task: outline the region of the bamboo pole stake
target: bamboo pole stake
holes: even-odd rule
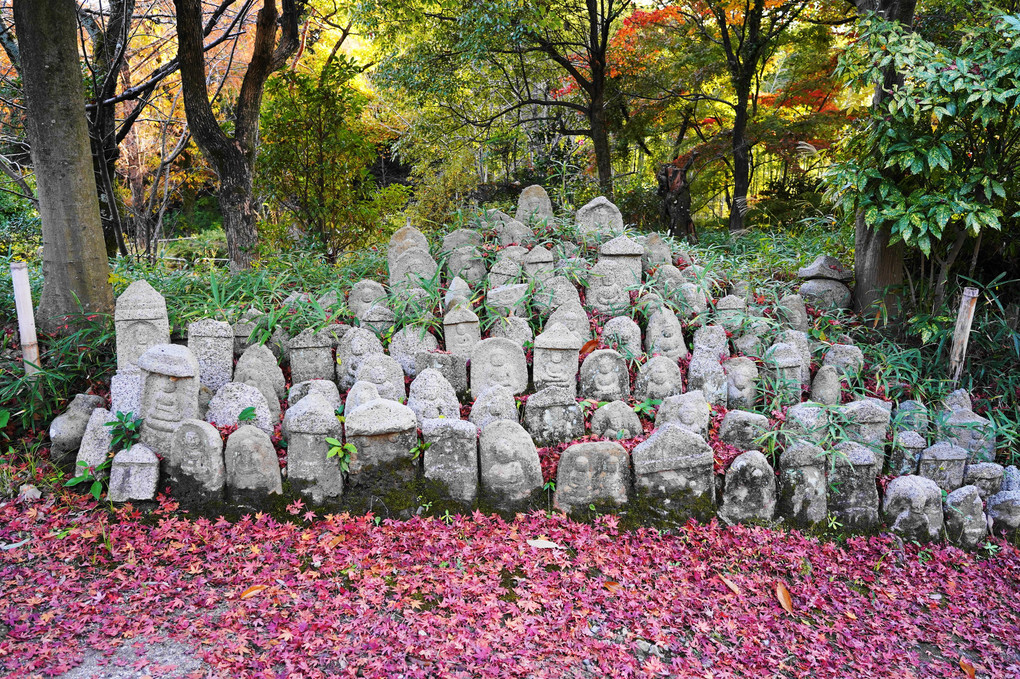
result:
[[[965,287],[962,297],[953,337],[953,344],[950,357],[950,371],[953,376],[952,383],[954,387],[958,384],[964,367],[969,339],[976,307],[978,292],[977,288]]]
[[[26,263],[22,261],[18,261],[10,263],[10,268],[14,292],[25,374],[30,377],[39,370],[39,353],[29,277]]]

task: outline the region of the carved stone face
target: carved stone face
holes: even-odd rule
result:
[[[474,341],[474,328],[472,323],[459,323],[449,327],[449,350],[460,349],[470,349]]]
[[[665,386],[669,378],[668,372],[664,365],[660,363],[653,366],[649,375],[649,382],[653,385],[660,387]]]
[[[235,478],[234,483],[238,488],[252,488],[264,485],[265,479],[260,466],[260,461],[255,449],[251,447],[243,447],[239,450],[235,459],[234,468],[234,474]]]
[[[178,401],[177,389],[179,378],[154,373],[149,375],[152,397],[145,414],[146,424],[154,429],[164,432],[172,432],[182,418],[181,413],[184,408]]]
[[[374,302],[376,298],[376,292],[370,288],[364,286],[356,295],[356,302],[365,308],[370,307]]]
[[[660,327],[655,343],[655,348],[660,351],[667,352],[671,351],[679,347],[679,338],[674,327],[667,325]]]
[[[488,376],[491,383],[509,388],[513,388],[510,364],[508,356],[502,351],[494,351],[489,358],[489,363]]]
[[[596,280],[595,298],[598,303],[602,305],[609,305],[615,303],[621,297],[622,289],[618,282],[612,278],[608,277],[603,277]]]
[[[145,351],[148,347],[159,343],[160,334],[158,329],[155,324],[145,320],[136,320],[129,325],[125,330],[132,343],[139,347],[139,355]]]

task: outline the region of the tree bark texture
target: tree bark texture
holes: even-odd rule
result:
[[[228,136],[219,125],[211,106],[207,85],[204,55],[201,0],[174,0],[177,14],[178,50],[185,108],[190,130],[195,142],[217,174],[220,182],[219,202],[222,213],[231,271],[248,269],[257,256],[256,206],[251,185],[258,145],[260,108],[266,80],[273,71],[283,66],[299,45],[298,20],[300,0],[282,0],[283,14],[278,13],[276,0],[266,0],[258,13],[252,54],[238,96],[233,137]],[[279,43],[276,39],[278,18],[282,29]]]
[[[64,317],[82,310],[93,312],[113,312],[113,297],[93,169],[78,50],[75,0],[14,0],[14,13],[27,109],[26,124],[36,178],[43,237],[43,288],[36,314],[38,325],[45,331],[54,332],[67,323]]]
[[[862,313],[871,313],[884,306],[888,319],[896,318],[900,311],[900,299],[899,292],[904,282],[904,247],[902,242],[893,245],[889,244],[890,230],[885,228],[876,231],[868,226],[862,214],[857,213],[855,223],[855,272],[854,307]],[[917,0],[858,0],[854,3],[860,12],[876,12],[888,19],[906,25],[912,24]],[[886,93],[901,76],[889,68],[882,83],[877,83],[872,106],[877,106],[884,100]]]
[[[739,82],[732,134],[733,182],[733,196],[729,218],[729,231],[734,232],[742,230],[744,226],[743,218],[747,208],[747,197],[750,186],[750,144],[747,137],[748,107],[750,80],[746,82]]]

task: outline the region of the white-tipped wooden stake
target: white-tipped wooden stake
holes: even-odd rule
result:
[[[950,371],[952,375],[952,382],[954,386],[959,382],[964,367],[972,324],[975,313],[978,294],[978,290],[971,287],[966,287],[963,292],[953,337],[953,343],[950,358]]]
[[[31,376],[39,370],[39,351],[34,316],[34,311],[27,265],[22,261],[10,263],[10,268],[13,285],[24,367],[27,376]]]

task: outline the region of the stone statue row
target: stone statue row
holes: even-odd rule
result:
[[[793,294],[779,301],[779,334],[772,319],[749,315],[747,285],[739,283],[708,312],[707,272],[680,255],[677,268],[669,245],[653,235],[639,242],[620,234],[600,245],[598,261],[590,268],[568,248],[521,247],[535,238],[527,223],[552,215],[545,193],[530,189],[523,194],[516,219],[493,211],[485,216],[503,247],[492,269],[486,270],[478,231],[460,229],[444,237],[446,292],[443,325],[444,352],[437,337],[413,324],[398,329],[383,286],[373,280],[356,282],[345,300],[359,327],[337,324],[278,342],[275,348],[290,365],[292,386],[289,390],[272,345],[249,344],[255,315],[230,324],[205,318],[188,326],[187,347],[170,344],[165,300],[144,281],[134,282],[118,300],[116,318],[118,370],[111,383],[112,411],[142,414],[142,442],[115,455],[111,471],[110,500],[153,498],[162,472],[177,495],[242,503],[283,490],[283,482],[319,503],[338,500],[349,489],[378,482],[378,470],[403,483],[420,476],[445,483],[452,498],[506,509],[534,503],[543,486],[536,447],[572,442],[586,434],[583,398],[604,403],[591,416],[590,433],[609,440],[570,445],[561,455],[555,503],[568,512],[600,503],[621,505],[634,493],[649,495],[661,509],[738,521],[783,518],[808,525],[829,517],[852,528],[876,528],[879,514],[876,478],[886,467],[912,481],[895,484],[886,495],[887,523],[913,527],[922,515],[935,526],[929,483],[954,498],[954,519],[967,506],[1006,529],[1020,524],[1020,497],[1009,472],[994,464],[994,430],[958,393],[937,414],[934,436],[923,404],[899,403],[894,419],[890,405],[872,398],[841,405],[841,383],[863,369],[863,352],[847,342],[829,346],[814,377],[805,299]],[[109,412],[98,398],[81,395],[51,429],[55,455],[77,453],[77,460],[95,468],[110,450]],[[427,300],[439,270],[423,234],[407,226],[395,233],[388,250],[390,295]],[[785,443],[778,477],[758,448],[770,421],[754,411],[764,389],[789,406],[781,433]],[[741,451],[718,493],[708,432],[713,407],[727,408],[718,437]],[[580,349],[594,334],[578,290],[556,267],[586,272],[586,305],[604,319],[601,348],[580,359]],[[601,198],[577,216],[583,233],[619,233],[613,205]],[[486,340],[471,302],[473,284],[486,290],[486,307],[498,316]],[[652,434],[634,447],[628,440],[646,435],[632,402],[660,401]],[[820,257],[802,278],[837,281],[841,266]],[[537,338],[523,314],[530,309],[549,316]],[[283,472],[273,437],[280,419],[287,448]],[[327,438],[353,443],[343,465]],[[627,315],[635,305],[647,309],[646,330]],[[675,308],[693,329],[690,352]],[[896,508],[909,490],[914,496],[902,521]],[[461,420],[461,397],[473,401],[467,420]],[[339,294],[328,293],[320,305],[338,304]],[[968,488],[978,488],[978,511],[974,510]],[[519,414],[517,398],[532,389]],[[687,390],[679,364],[687,360]],[[379,337],[391,334],[387,354]],[[639,365],[632,383],[629,366]]]

